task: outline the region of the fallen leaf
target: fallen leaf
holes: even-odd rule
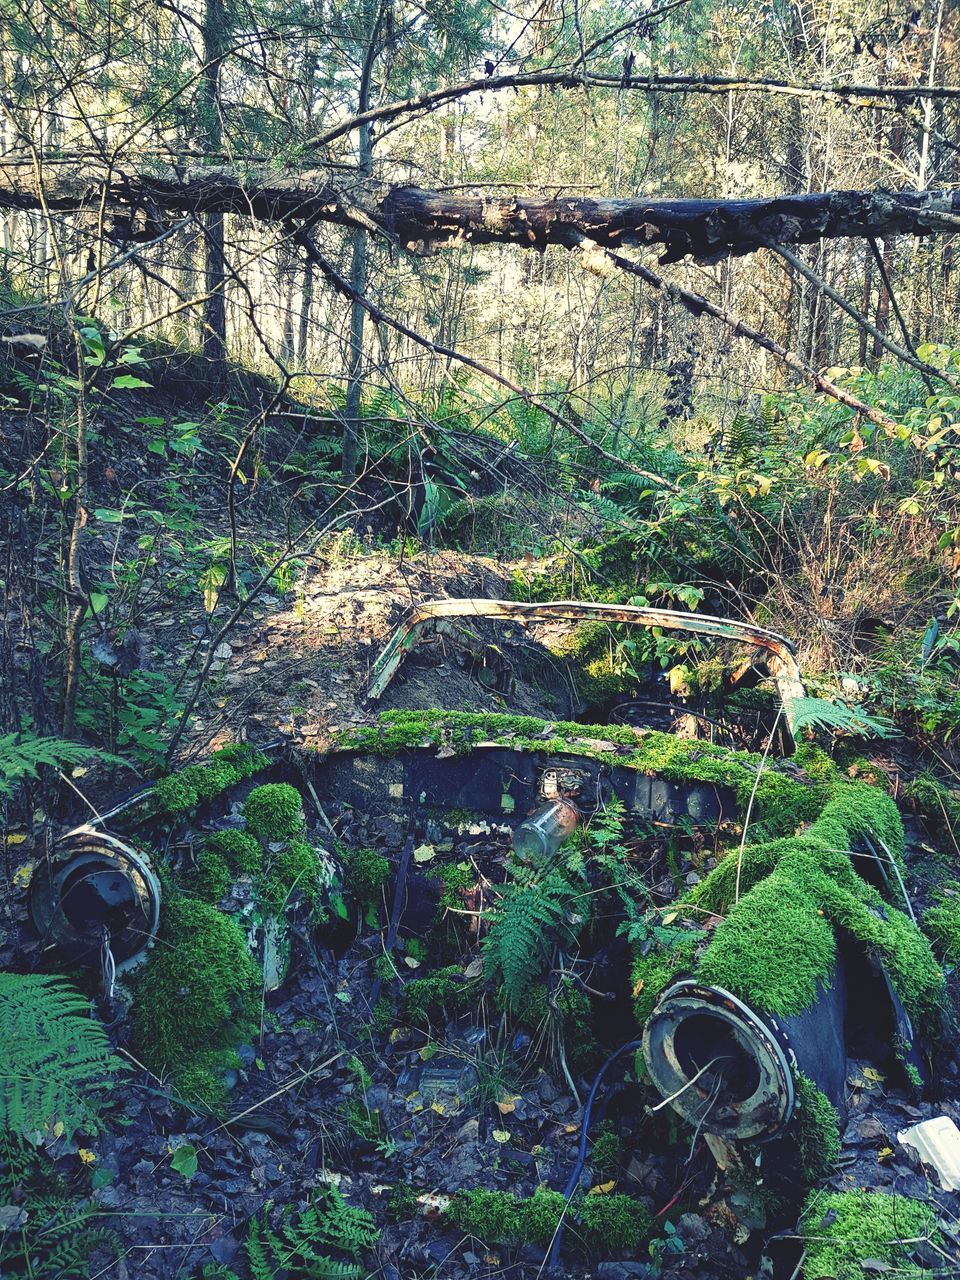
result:
[[[414,849],[413,853],[414,861],[419,864],[427,863],[434,858],[436,850],[434,846],[429,844],[423,844]]]
[[[590,1188],[587,1195],[605,1195],[610,1193],[616,1185],[616,1180],[612,1180],[601,1184],[598,1184]]]
[[[509,1141],[511,1136],[510,1131],[505,1130],[496,1129],[492,1131],[492,1136],[495,1141],[500,1144],[503,1144]]]

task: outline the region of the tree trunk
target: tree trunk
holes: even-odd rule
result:
[[[226,315],[224,290],[226,277],[224,216],[220,213],[208,212],[203,215],[204,261],[203,354],[208,364],[208,376],[211,388],[216,393],[223,392],[227,382]],[[225,0],[206,0],[203,25],[203,94],[207,142],[212,154],[218,153],[222,145],[220,70],[226,47],[226,17]]]

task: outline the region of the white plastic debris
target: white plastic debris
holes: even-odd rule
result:
[[[924,1164],[933,1168],[937,1172],[942,1190],[960,1190],[960,1130],[951,1118],[942,1115],[919,1123],[899,1132],[897,1136],[898,1142],[911,1147],[918,1152]]]

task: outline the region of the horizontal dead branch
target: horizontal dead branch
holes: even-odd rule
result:
[[[110,167],[92,156],[45,156],[38,169],[32,158],[15,156],[0,159],[0,208],[48,210],[51,214],[97,210],[102,199],[117,217],[117,235],[153,235],[164,218],[195,212],[218,212],[276,221],[335,224],[375,228],[413,249],[456,241],[512,243],[521,247],[576,246],[586,238],[608,249],[628,245],[662,245],[664,262],[691,256],[705,262],[747,253],[769,244],[793,245],[840,237],[886,237],[897,234],[926,235],[938,230],[960,230],[960,191],[837,191],[746,200],[610,198],[483,193],[433,192],[411,187],[371,184],[350,186],[323,168],[280,174],[273,170],[151,163],[141,168],[119,163]]]

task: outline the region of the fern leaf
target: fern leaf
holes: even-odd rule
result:
[[[853,736],[886,739],[899,736],[899,732],[891,720],[886,717],[870,714],[861,707],[814,697],[802,697],[791,702],[791,711],[794,728],[819,728],[838,733],[845,733]]]
[[[497,907],[489,934],[483,943],[488,966],[502,979],[508,1001],[515,1005],[529,984],[543,971],[551,948],[564,927],[565,912],[571,896],[570,885],[557,873],[552,873],[540,881],[511,886]]]
[[[0,1041],[6,1048],[0,1067],[0,1126],[25,1136],[56,1132],[70,1139],[77,1130],[95,1132],[99,1126],[99,1113],[116,1074],[125,1065],[114,1056],[104,1028],[90,1017],[88,1003],[78,990],[58,976],[0,973]]]
[[[53,737],[34,737],[10,733],[0,736],[0,799],[11,798],[14,793],[15,786],[25,778],[36,778],[40,767],[45,765],[58,769],[78,764],[94,755],[118,764],[125,763],[117,757],[109,755],[94,747]]]

